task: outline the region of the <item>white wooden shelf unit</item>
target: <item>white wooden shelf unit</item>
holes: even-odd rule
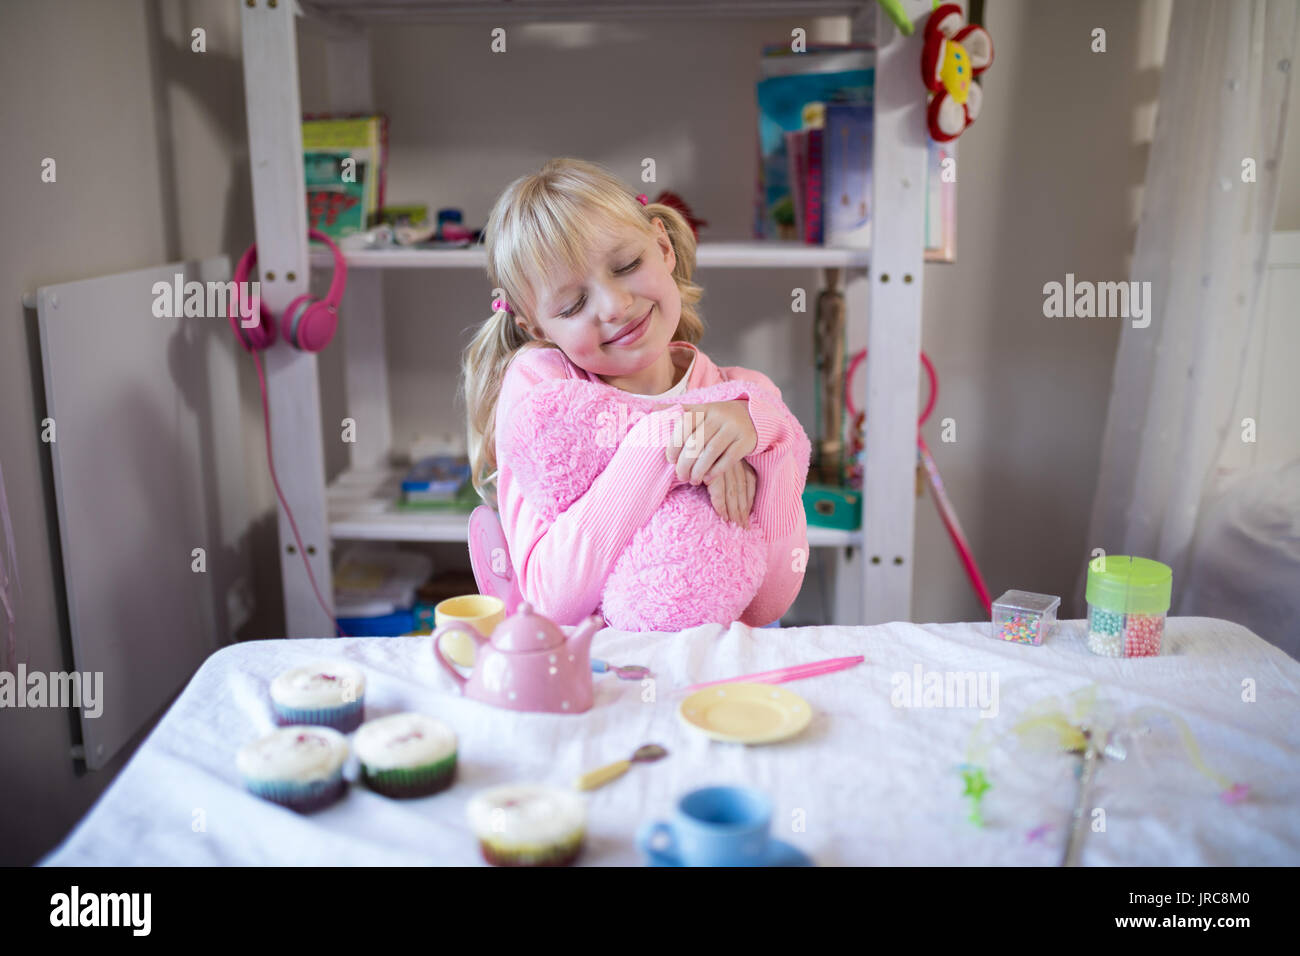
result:
[[[874,93],[873,231],[890,238],[877,249],[815,247],[793,242],[702,242],[697,259],[699,269],[839,269],[847,308],[846,353],[869,347],[865,376],[856,377],[854,400],[868,415],[862,530],[853,533],[810,526],[809,546],[834,549],[832,624],[863,624],[910,619],[917,407],[899,397],[918,395],[926,140],[923,90],[917,78],[921,30],[903,38],[873,0],[826,2],[819,0],[666,0],[617,4],[562,0],[467,3],[450,0],[300,0],[308,16],[319,17],[329,33],[329,99],[333,111],[372,110],[368,22],[480,20],[811,16],[847,15],[853,39],[873,39],[878,45]],[[316,358],[279,343],[265,354],[274,453],[281,486],[292,507],[317,581],[330,582],[330,540],[466,541],[467,516],[409,513],[394,509],[401,475],[389,465],[391,442],[381,275],[388,268],[485,268],[482,249],[347,251],[349,280],[340,312],[348,414],[359,424],[349,467],[326,488]],[[330,254],[307,246],[294,2],[240,0],[255,225],[263,300],[276,314],[307,289],[308,265],[330,269]],[[277,509],[287,635],[308,637],[332,634],[334,629],[316,600],[283,507]],[[904,8],[919,28],[932,5],[925,0],[904,0]],[[886,318],[868,325],[867,314]]]

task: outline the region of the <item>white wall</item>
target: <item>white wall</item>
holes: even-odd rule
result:
[[[21,586],[18,604],[19,654],[30,671],[71,670],[73,663],[63,593],[58,527],[49,455],[39,436],[44,400],[36,313],[23,310],[20,296],[41,286],[225,253],[233,264],[252,236],[251,188],[248,168],[238,7],[226,0],[123,0],[109,4],[90,0],[11,0],[0,6],[0,133],[9,165],[0,185],[7,226],[0,237],[0,456],[14,528]],[[53,846],[88,809],[151,728],[147,727],[103,771],[84,773],[69,756],[79,733],[74,712],[52,709],[4,709],[0,719],[0,865],[28,864]],[[282,629],[271,484],[265,470],[257,382],[247,361],[242,366],[244,453],[249,494],[261,517],[247,530],[241,548],[258,577],[259,612],[239,636],[267,637]],[[207,53],[190,53],[189,32],[198,25],[207,30]],[[57,160],[57,183],[40,182],[43,158]],[[104,468],[129,467],[129,462],[104,461]]]

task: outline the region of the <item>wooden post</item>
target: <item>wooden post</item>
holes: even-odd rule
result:
[[[253,5],[241,4],[242,45],[255,225],[262,298],[277,319],[292,299],[308,291],[309,274],[305,188],[294,12],[297,4],[284,2],[269,7],[267,0],[254,0]],[[280,339],[263,356],[271,423],[271,444],[280,487],[291,508],[322,599],[333,613],[329,539],[325,504],[324,471],[316,356],[293,348]],[[280,565],[283,583],[286,637],[332,637],[336,632],[313,589],[283,506],[278,504]]]
[[[919,75],[924,23],[933,6],[928,0],[902,0],[905,11],[916,27],[911,37],[904,37],[877,4],[875,12],[877,52],[873,110],[872,245],[868,305],[866,376],[855,383],[858,395],[865,387],[866,430],[863,515],[864,624],[910,619],[913,566],[920,337],[925,230],[925,191],[928,136],[925,116],[926,94]],[[861,347],[850,340],[850,354]]]

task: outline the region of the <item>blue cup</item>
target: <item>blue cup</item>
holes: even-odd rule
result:
[[[715,867],[764,866],[769,862],[769,834],[772,811],[771,801],[762,792],[742,787],[718,786],[694,790],[679,799],[672,822],[654,821],[643,825],[637,835],[637,844],[643,853],[669,857],[686,866]]]

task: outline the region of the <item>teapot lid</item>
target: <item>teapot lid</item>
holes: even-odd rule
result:
[[[505,620],[494,629],[490,639],[493,647],[506,653],[523,653],[549,649],[564,645],[566,641],[564,634],[551,620],[535,612],[532,605],[526,601],[519,604],[514,615]]]

